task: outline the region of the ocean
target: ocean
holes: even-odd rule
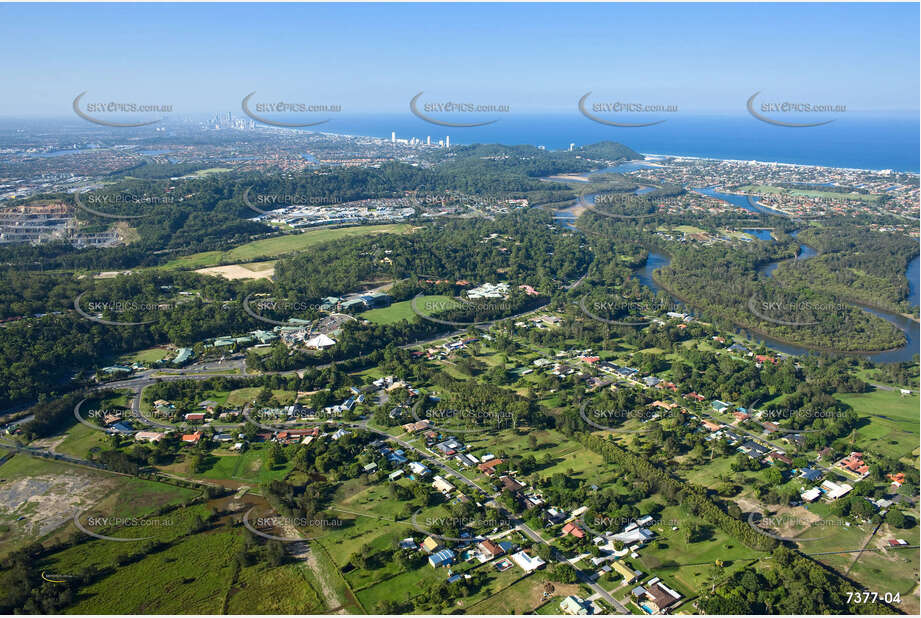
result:
[[[357,115],[334,117],[321,128],[323,132],[390,138],[392,132],[404,139],[415,137],[425,141],[428,135],[434,144],[448,136],[452,145],[480,143],[529,144],[557,150],[608,140],[620,142],[643,154],[666,154],[721,159],[751,160],[862,169],[919,172],[919,120],[917,115],[885,116],[855,113],[841,114],[830,124],[818,127],[792,128],[767,124],[748,115],[718,116],[684,116],[669,118],[663,124],[647,127],[628,128],[612,127],[593,122],[575,111],[571,114],[496,114],[498,121],[489,126],[462,128],[441,126],[428,123],[414,116],[408,111],[404,114],[380,115]]]

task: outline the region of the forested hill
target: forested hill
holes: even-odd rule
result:
[[[612,162],[643,159],[642,155],[619,143],[606,141],[569,151],[550,151],[528,145],[507,146],[498,144],[477,144],[453,148],[441,158],[440,172],[455,176],[458,172],[469,174],[476,178],[482,176],[491,177],[511,174],[532,178],[564,173],[586,172],[603,167]]]
[[[919,253],[918,240],[910,237],[864,229],[847,224],[806,229],[798,235],[798,240],[819,251],[820,255],[806,260],[781,264],[775,274],[779,281],[793,287],[808,286],[813,289],[834,294],[842,298],[896,312],[917,313],[908,303],[909,285],[904,273],[908,262]]]

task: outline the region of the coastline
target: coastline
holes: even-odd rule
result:
[[[884,167],[874,168],[849,167],[815,164],[793,163],[753,159],[743,159],[723,158],[708,156],[640,152],[647,164],[667,159],[682,160],[695,160],[734,163],[740,163],[770,166],[780,166],[792,168],[827,170],[838,170],[867,173],[878,173],[884,171],[889,171],[900,174],[909,174],[921,178],[921,171],[902,170]],[[367,135],[355,133],[337,133],[328,131],[312,132],[301,129],[277,129],[282,131],[286,130],[316,133],[340,137],[361,138],[373,139],[388,142],[389,138],[382,136]],[[474,143],[485,143],[504,144],[503,140],[485,141],[476,139]],[[535,140],[528,144],[537,147],[540,139],[531,138]],[[557,152],[563,152],[567,149],[562,148],[556,149],[547,149]],[[455,142],[456,145],[471,145],[466,143]]]
[[[649,153],[639,153],[646,157],[654,157],[677,160],[706,161],[733,163],[755,164],[760,165],[810,169],[835,170],[869,173],[878,173],[884,171],[888,171],[899,174],[908,174],[921,177],[921,173],[907,170],[896,170],[889,168],[862,168],[844,167],[812,164],[790,163],[775,161],[764,161],[752,159],[732,159],[700,156],[665,154]]]

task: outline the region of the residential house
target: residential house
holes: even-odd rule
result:
[[[815,482],[819,480],[823,475],[823,471],[807,467],[803,467],[799,472],[799,476],[809,482]]]
[[[835,465],[861,477],[863,477],[869,474],[869,466],[863,461],[863,452],[851,452],[850,455],[838,461]]]
[[[821,491],[818,487],[814,487],[805,491],[801,492],[800,496],[803,502],[809,503],[813,502],[818,499],[821,495]]]
[[[623,577],[626,583],[632,583],[638,579],[642,574],[642,572],[631,569],[624,563],[620,561],[613,561],[612,566],[613,570]]]
[[[653,610],[661,613],[677,603],[682,598],[679,593],[671,589],[662,583],[659,578],[655,578],[646,585],[645,597]]]
[[[438,540],[431,536],[427,536],[423,541],[421,545],[422,549],[428,553],[434,552],[441,548],[441,544]]]
[[[451,437],[435,446],[444,456],[450,456],[465,448],[463,443],[452,437]]]
[[[705,419],[701,421],[702,426],[710,432],[718,431],[722,426],[719,424]]]
[[[505,553],[503,549],[497,544],[491,540],[485,539],[478,544],[477,547],[481,555],[485,557],[487,561],[497,557]]]
[[[518,492],[525,487],[525,486],[513,478],[506,475],[502,475],[499,479],[503,486],[503,489],[507,490],[513,494]]]
[[[587,615],[590,613],[591,603],[573,595],[568,595],[559,605],[560,609],[563,614],[572,615]]]
[[[495,468],[505,463],[503,459],[490,459],[492,460],[485,461],[477,466],[480,471],[488,476],[492,476],[496,474]]]
[[[766,457],[770,451],[769,448],[749,440],[744,443],[737,449],[752,458],[760,460]]]
[[[525,551],[523,550],[511,555],[511,560],[518,566],[527,573],[532,572],[541,568],[547,563],[538,556],[531,556]]]
[[[561,522],[565,520],[566,516],[565,512],[558,509],[554,507],[551,507],[546,510],[545,515],[546,519],[550,522],[555,524]]]
[[[438,475],[436,475],[433,480],[432,486],[438,491],[445,495],[450,494],[455,488],[452,484],[442,477]]]
[[[411,433],[415,433],[426,430],[431,426],[431,421],[424,419],[419,421],[402,425],[403,432]]]
[[[462,453],[458,453],[453,457],[458,463],[464,467],[469,467],[477,464],[478,462],[475,458],[467,454]]]
[[[423,478],[431,473],[428,467],[423,464],[419,462],[410,462],[409,467],[411,471],[415,476],[419,478]]]
[[[563,527],[562,532],[562,536],[571,535],[576,538],[581,539],[585,537],[585,532],[574,522],[569,522]]]
[[[157,442],[167,434],[160,432],[144,431],[140,431],[135,434],[135,439],[139,441],[152,442]]]
[[[197,430],[195,433],[182,435],[181,440],[183,443],[198,444],[203,436],[203,432]]]
[[[792,465],[793,463],[792,459],[782,453],[778,451],[774,451],[767,455],[766,459],[772,463],[777,462],[781,462],[787,465]]]
[[[455,554],[451,549],[443,549],[430,555],[428,560],[430,565],[434,568],[442,567],[451,565],[454,562]]]
[[[825,492],[825,496],[827,500],[832,501],[844,496],[848,494],[853,488],[850,484],[839,484],[830,480],[824,480],[820,486]]]

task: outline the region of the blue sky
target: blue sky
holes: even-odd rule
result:
[[[283,4],[28,5],[0,4],[0,51],[4,60],[0,78],[0,116],[68,116],[75,95],[88,90],[88,98],[171,104],[177,112],[238,111],[241,98],[254,90],[264,99],[340,104],[348,112],[406,112],[409,99],[422,89],[434,98],[510,105],[521,111],[572,110],[579,97],[591,89],[593,98],[679,105],[683,111],[744,112],[744,101],[757,90],[787,98],[848,105],[848,109],[880,112],[919,111],[919,4],[612,4],[299,5]]]

